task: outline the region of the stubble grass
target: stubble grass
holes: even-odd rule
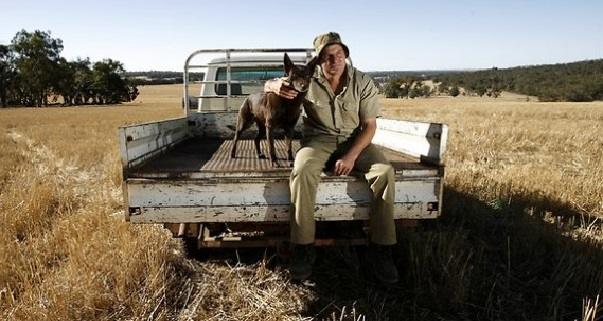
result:
[[[337,259],[340,249],[329,250],[316,268],[316,285],[311,287],[289,283],[285,269],[267,258],[252,264],[232,264],[224,260],[194,261],[183,255],[181,244],[158,226],[136,226],[124,222],[117,126],[181,116],[179,86],[144,86],[137,101],[119,106],[19,109],[0,110],[0,318],[20,320],[117,320],[201,320],[215,318],[231,320],[278,320],[311,317],[318,319],[392,319],[423,320],[444,319],[557,320],[586,318],[597,312],[596,297],[603,287],[603,255],[601,251],[603,203],[603,103],[537,103],[515,99],[441,98],[406,100],[382,99],[383,113],[388,117],[447,123],[450,127],[447,153],[444,216],[437,223],[412,231],[399,231],[399,246],[395,252],[402,280],[399,286],[382,290]]]

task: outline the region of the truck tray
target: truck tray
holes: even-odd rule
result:
[[[237,147],[237,158],[230,158],[230,152],[233,140],[214,138],[191,138],[182,142],[166,152],[137,167],[130,170],[128,174],[128,178],[183,178],[187,179],[228,177],[249,178],[267,177],[276,178],[288,178],[291,170],[291,164],[286,159],[286,145],[284,139],[275,139],[275,147],[279,166],[272,168],[268,159],[259,159],[256,154],[252,139],[240,140]],[[423,163],[416,158],[386,148],[380,147],[388,158],[395,170],[396,176],[413,177],[438,176],[440,167]],[[334,178],[338,180],[355,179],[354,177],[335,177],[326,173],[322,179]],[[294,140],[292,144],[294,152],[300,148],[299,140]],[[267,151],[267,140],[262,140],[262,150]]]

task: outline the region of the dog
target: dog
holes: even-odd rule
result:
[[[253,122],[255,122],[259,131],[254,140],[255,147],[258,158],[264,159],[267,157],[260,151],[260,140],[266,136],[268,143],[268,152],[270,163],[272,167],[278,167],[274,144],[273,130],[277,128],[284,128],[287,147],[287,159],[291,162],[294,160],[292,152],[292,141],[294,133],[294,128],[301,114],[303,100],[307,92],[316,65],[319,57],[315,57],[305,65],[295,65],[285,52],[284,57],[285,82],[287,86],[292,88],[298,92],[296,98],[292,99],[283,98],[274,93],[268,93],[262,92],[249,95],[243,103],[239,111],[236,123],[235,134],[231,151],[231,157],[235,159],[237,143],[243,131],[250,127]]]

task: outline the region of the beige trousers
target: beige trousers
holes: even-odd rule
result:
[[[290,176],[290,187],[291,197],[290,214],[291,242],[295,244],[310,244],[314,242],[315,236],[315,228],[314,211],[317,187],[320,180],[320,173],[326,168],[331,171],[333,163],[350,148],[351,142],[338,142],[336,138],[320,138],[322,139],[303,140],[301,149],[296,153],[294,167]],[[396,243],[396,235],[393,217],[393,204],[395,192],[395,182],[393,169],[384,155],[377,147],[371,144],[358,157],[355,164],[354,170],[363,174],[373,193],[373,201],[370,216],[370,238],[373,243],[384,245],[391,245]]]

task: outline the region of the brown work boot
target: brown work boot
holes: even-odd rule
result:
[[[398,271],[397,270],[392,257],[392,245],[381,245],[373,243],[370,243],[369,250],[369,263],[373,277],[382,284],[387,285],[393,285],[399,281]]]
[[[316,257],[315,249],[313,244],[303,245],[297,244],[293,244],[291,261],[290,262],[289,269],[291,276],[292,280],[302,281],[307,279],[311,275],[312,271],[312,265],[314,264]]]

